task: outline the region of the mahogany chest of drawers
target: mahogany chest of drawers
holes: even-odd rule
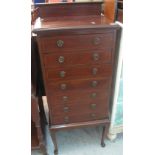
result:
[[[116,56],[116,45],[119,26],[115,24],[111,24],[110,20],[102,15],[101,14],[101,3],[79,3],[75,4],[57,4],[49,5],[46,4],[35,6],[40,8],[40,27],[34,28],[33,33],[37,34],[37,41],[39,49],[42,71],[44,79],[44,83],[46,94],[50,112],[50,125],[51,133],[55,147],[55,153],[57,153],[57,146],[56,142],[55,131],[66,128],[70,128],[101,124],[104,125],[101,144],[104,146],[104,132],[105,128],[109,123],[109,104],[112,93],[112,83],[114,71],[114,59]],[[60,14],[52,14],[55,9],[64,9],[64,15]],[[78,8],[82,11],[76,9]]]

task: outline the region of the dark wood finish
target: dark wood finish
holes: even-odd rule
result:
[[[117,1],[118,5],[118,9],[123,9],[123,0],[119,0]]]
[[[105,90],[109,89],[110,79],[108,78],[99,78],[93,77],[95,78],[80,80],[70,80],[66,81],[65,79],[64,83],[62,80],[62,82],[58,81],[59,82],[52,82],[54,81],[49,82],[47,87],[49,88],[47,89],[57,92],[57,90],[60,95],[59,91],[60,92],[61,91],[62,93],[66,92],[64,93],[68,92],[72,93],[72,91],[76,90],[78,91],[79,89],[79,92],[83,90],[89,90],[96,91],[98,89],[105,89]]]
[[[31,148],[34,149],[39,149],[39,142],[37,132],[37,127],[36,129],[35,125],[33,121],[31,121]]]
[[[44,93],[43,89],[42,82],[40,67],[38,59],[39,59],[38,54],[37,45],[34,37],[31,37],[31,146],[32,150],[37,149],[38,151],[38,149],[45,155],[47,155],[44,138],[44,128],[46,123],[44,110],[43,107],[42,99],[41,97]]]
[[[36,20],[39,16],[39,8],[34,8],[36,9],[32,9],[31,12],[31,25],[35,25],[34,24]]]
[[[70,104],[82,104],[84,102],[90,102],[90,103],[94,101],[97,102],[105,101],[107,97],[108,99],[109,97],[109,92],[111,91],[107,91],[110,89],[108,89],[105,91],[104,89],[100,89],[92,90],[83,89],[82,91],[76,91],[76,90],[71,93],[72,92],[61,92],[61,91],[57,93],[58,92],[54,93],[48,93],[46,94],[50,96],[49,99],[50,102],[49,105],[54,105],[67,103]],[[93,99],[92,94],[96,93],[96,98],[94,97]],[[65,95],[67,98],[67,100],[64,100]]]
[[[40,149],[43,154],[46,155],[47,155],[45,144],[43,132],[44,125],[45,123],[43,119],[43,118],[40,117],[39,108],[38,102],[41,102],[40,104],[42,104],[42,100],[40,99],[42,98],[37,99],[33,94],[31,97],[31,147],[32,151],[34,149]]]
[[[39,7],[39,11],[40,15],[41,18],[54,17],[71,16],[86,16],[91,15],[89,16],[97,15],[101,15],[101,6],[102,2],[88,3],[89,2],[85,3],[76,3],[76,6],[75,3],[65,3],[64,2],[63,7],[61,3],[57,3],[47,4],[46,3],[42,4],[36,4],[35,7]]]
[[[113,37],[113,33],[109,33],[105,34],[95,34],[79,35],[75,36],[77,37],[70,35],[51,37],[47,37],[41,38],[38,40],[40,44],[39,45],[40,50],[44,53],[46,52],[50,53],[54,53],[59,51],[60,54],[62,50],[62,52],[64,53],[63,51],[72,50],[75,48],[77,50],[95,49],[99,49],[109,47],[112,45]],[[58,41],[63,41],[63,43],[62,47],[59,47],[58,45]]]
[[[104,139],[105,135],[104,137],[105,133],[105,124],[103,127],[101,142],[101,146],[104,147],[105,147]]]
[[[108,134],[110,123],[108,122],[104,124],[102,133],[101,144],[102,147],[105,147],[104,139],[105,139],[107,134]]]
[[[123,10],[122,9],[118,9],[117,20],[121,22],[122,24],[123,22]]]
[[[44,66],[47,68],[48,67],[52,68],[56,67],[60,67],[60,69],[63,65],[67,66],[78,65],[87,64],[85,65],[95,64],[106,63],[110,63],[112,58],[112,55],[111,48],[104,48],[106,49],[99,50],[93,49],[95,50],[81,50],[83,51],[78,50],[73,52],[72,51],[68,52],[69,51],[62,53],[64,52],[52,54],[43,55]],[[52,52],[54,52],[53,50]]]
[[[104,146],[104,139],[109,122],[109,107],[112,91],[112,82],[114,77],[115,65],[114,67],[116,54],[116,41],[120,27],[113,23],[111,16],[107,15],[105,9],[105,16],[101,15],[101,3],[74,3],[70,4],[51,4],[35,5],[39,7],[41,20],[39,27],[35,27],[33,33],[37,34],[37,41],[39,49],[40,58],[48,104],[49,106],[51,135],[55,148],[55,154],[58,153],[58,148],[56,140],[56,132],[59,130],[98,125],[104,125],[101,141],[101,145]],[[63,11],[58,12],[59,9]]]
[[[65,124],[59,125],[51,125],[50,128],[52,131],[57,131],[61,130],[72,129],[84,127],[95,126],[106,124],[109,124],[109,120],[110,119],[106,118],[103,120],[96,120],[84,122],[74,123]]]
[[[70,123],[83,122],[91,121],[96,120],[101,120],[107,118],[107,113],[104,114],[103,112],[99,113],[99,112],[94,113],[96,112],[90,112],[87,114],[88,113],[84,114],[80,114],[80,113],[77,115],[71,115],[67,114],[69,115],[66,115],[62,116],[64,115],[58,116],[52,116],[52,123],[53,125],[66,124]]]
[[[118,5],[117,10],[117,20],[122,23],[123,23],[123,0],[118,0],[117,5]]]
[[[105,16],[101,15],[102,16],[77,16],[76,18],[72,17],[65,17],[57,18],[51,17],[40,20],[40,25],[36,26],[36,28],[32,30],[35,33],[39,36],[44,37],[42,36],[49,37],[54,36],[67,35],[88,34],[93,34],[108,33],[112,31],[112,32],[116,29],[118,29],[118,26]],[[41,30],[44,29],[44,31]],[[82,30],[82,31],[79,30],[83,29]]]
[[[60,68],[54,69],[46,69],[46,73],[45,74],[47,81],[51,81],[50,80],[54,81],[61,80],[61,81],[63,80],[80,79],[78,78],[82,79],[87,78],[87,79],[93,77],[108,77],[112,75],[112,68],[111,64],[106,64],[104,65],[99,65],[87,66],[83,66],[67,67],[63,68],[59,69]]]
[[[59,104],[52,107],[55,107],[51,110],[53,115],[54,116],[63,116],[68,115],[73,116],[71,115],[75,116],[79,114],[80,115],[84,114],[99,113],[106,113],[106,115],[108,115],[107,113],[108,109],[108,105],[103,103],[107,103],[107,100],[103,101],[97,102],[94,101],[90,102],[84,102],[81,104],[77,103],[79,104],[69,104],[59,105]],[[82,109],[86,109],[84,111],[80,110]],[[91,120],[91,117],[90,118]]]

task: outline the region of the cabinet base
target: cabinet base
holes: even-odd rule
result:
[[[57,131],[71,129],[84,127],[93,126],[103,125],[103,128],[101,140],[101,146],[104,147],[105,147],[104,139],[108,132],[110,122],[109,119],[103,119],[105,120],[101,120],[91,121],[87,122],[75,123],[60,125],[56,125],[50,126],[51,133],[51,137],[54,145],[55,150],[54,148],[54,155],[57,155],[58,153],[58,147],[57,143],[56,134]]]

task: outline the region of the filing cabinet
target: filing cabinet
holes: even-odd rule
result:
[[[40,27],[36,27],[33,31],[37,36],[37,42],[38,44],[45,89],[50,113],[50,123],[49,127],[51,130],[52,139],[55,146],[55,155],[58,151],[56,140],[55,132],[59,130],[94,125],[103,125],[103,133],[101,143],[104,147],[104,140],[105,132],[104,132],[110,121],[109,108],[110,99],[112,96],[112,83],[114,74],[115,64],[117,38],[120,27],[117,25],[112,23],[109,19],[102,15],[101,8],[101,2],[96,2],[94,3],[84,3],[62,4],[39,4],[35,7],[39,7],[41,16],[40,21]],[[61,9],[68,8],[68,12],[63,14],[52,15],[53,10],[56,10],[56,8]],[[79,11],[85,9],[88,11]],[[74,13],[72,12],[75,7]]]

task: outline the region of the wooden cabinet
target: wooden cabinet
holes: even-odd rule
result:
[[[36,25],[32,32],[36,34],[37,43],[39,48],[39,53],[40,57],[45,89],[50,113],[50,123],[49,127],[51,130],[52,139],[55,146],[55,153],[59,152],[58,151],[56,140],[55,132],[62,129],[66,129],[80,127],[96,125],[103,125],[103,132],[101,142],[102,146],[105,146],[104,142],[105,130],[108,126],[110,121],[110,115],[109,106],[112,95],[112,88],[115,66],[116,50],[119,43],[118,35],[120,28],[118,25],[114,24],[111,19],[101,14],[102,6],[102,2],[86,3],[53,4],[39,4],[35,6],[39,8],[40,14],[39,27]]]

